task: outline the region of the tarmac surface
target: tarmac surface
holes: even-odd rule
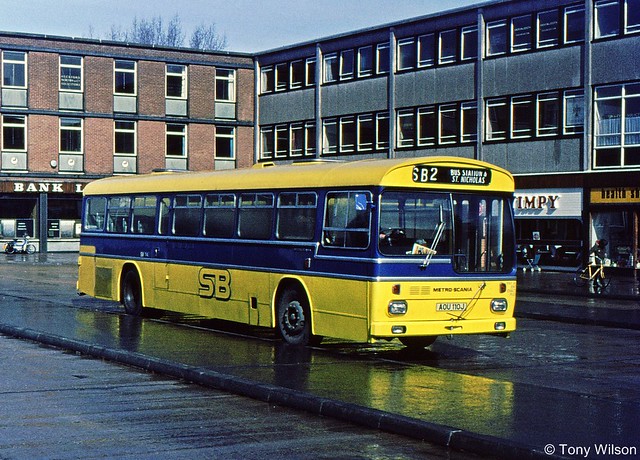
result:
[[[536,409],[538,394],[526,397],[528,409],[519,413],[515,435],[502,435],[497,429],[495,436],[411,416],[409,411],[378,408],[346,393],[319,390],[305,382],[298,386],[278,375],[278,370],[287,367],[287,357],[260,356],[258,345],[239,338],[238,343],[255,350],[256,360],[248,372],[242,373],[243,362],[235,362],[233,354],[223,349],[217,356],[220,364],[213,367],[199,363],[192,349],[198,346],[197,334],[191,331],[187,342],[155,342],[141,337],[140,330],[145,328],[146,337],[151,337],[154,325],[122,315],[97,311],[79,313],[63,306],[64,298],[59,300],[53,291],[48,316],[36,315],[27,308],[17,317],[9,317],[0,310],[0,333],[27,339],[148,370],[237,394],[350,422],[447,446],[455,450],[465,450],[492,458],[563,458],[544,452],[541,445],[528,445],[517,437],[518,427],[537,426],[544,437],[545,421],[536,418],[541,414]],[[519,272],[517,316],[636,330],[640,329],[640,298],[637,278],[629,276],[614,278],[607,291],[598,293],[573,285],[573,273],[552,271],[544,268],[539,272]],[[624,418],[624,440],[634,439],[640,415],[638,404],[620,406],[615,400],[607,401],[586,401],[585,414],[599,404],[596,414],[616,413]],[[51,264],[70,263],[71,255],[50,255],[34,259],[34,264]],[[573,403],[549,391],[552,403],[581,406],[579,395]],[[333,362],[315,362],[308,365],[319,368],[337,365]],[[519,394],[526,390],[526,385],[513,386]],[[297,363],[295,356],[290,363]]]

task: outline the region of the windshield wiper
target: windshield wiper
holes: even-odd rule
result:
[[[443,208],[441,204],[439,207],[439,221],[435,229],[435,232],[431,247],[425,249],[426,254],[425,258],[420,266],[420,270],[425,270],[430,263],[433,256],[437,253],[436,248],[442,236],[444,230],[445,224],[443,214]]]

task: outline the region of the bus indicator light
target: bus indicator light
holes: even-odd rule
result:
[[[396,284],[392,286],[392,294],[397,295],[399,295],[401,291],[401,286],[400,284]]]

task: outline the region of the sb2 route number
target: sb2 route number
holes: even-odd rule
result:
[[[230,274],[227,270],[211,269],[202,267],[199,272],[199,289],[198,293],[200,297],[207,298],[215,298],[219,300],[229,300],[231,293],[231,279]]]
[[[413,181],[417,183],[439,182],[438,173],[438,167],[433,167],[417,166],[413,168]]]

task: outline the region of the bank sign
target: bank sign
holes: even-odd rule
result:
[[[83,183],[58,182],[46,181],[6,181],[0,183],[0,191],[4,193],[27,193],[50,193],[54,194],[58,193],[63,194],[81,194],[85,184]]]
[[[516,218],[556,218],[581,217],[583,197],[582,189],[576,188],[570,189],[529,189],[517,190],[514,195],[514,214]]]

